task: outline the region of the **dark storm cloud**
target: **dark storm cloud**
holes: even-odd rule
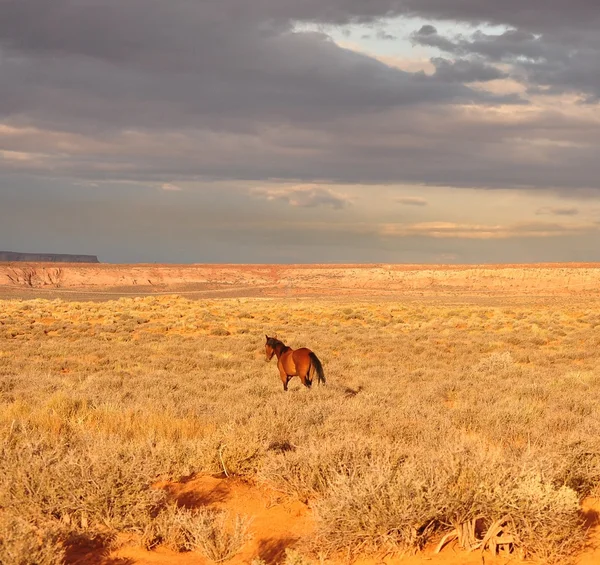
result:
[[[545,0],[506,0],[499,2],[492,0],[398,0],[401,14],[408,14],[436,20],[449,20],[469,22],[473,24],[489,23],[496,24],[503,24],[535,31],[552,31],[569,29],[578,30],[583,28],[594,30],[600,21],[597,0],[559,0],[552,2]]]
[[[199,69],[189,73],[165,72],[149,72],[111,64],[103,60],[69,59],[27,59],[7,58],[3,64],[3,81],[0,85],[0,100],[8,100],[8,105],[0,104],[0,115],[32,118],[39,124],[77,128],[92,124],[104,129],[109,127],[174,128],[204,127],[239,130],[252,123],[268,121],[317,122],[365,112],[407,105],[460,102],[519,102],[514,98],[476,92],[461,84],[440,81],[435,77],[425,77],[391,68],[375,60],[339,47],[321,37],[312,37],[308,34],[293,34],[289,36],[269,39],[271,53],[249,65],[253,70],[234,69],[226,66],[217,70]]]
[[[526,112],[521,116],[513,117],[485,108],[430,108],[416,113],[413,108],[400,108],[393,112],[373,112],[332,123],[302,127],[265,126],[242,134],[201,130],[163,132],[157,135],[134,132],[72,134],[18,131],[7,137],[14,152],[35,152],[31,159],[5,157],[2,168],[17,173],[61,174],[76,178],[145,180],[159,183],[198,178],[263,180],[268,178],[293,180],[299,183],[327,181],[350,183],[422,183],[446,186],[527,187],[574,189],[597,188],[600,169],[597,147],[600,140],[600,122],[592,113],[577,118],[562,114],[559,110]]]
[[[597,33],[583,31],[575,35],[566,31],[557,33],[552,30],[538,35],[526,30],[513,29],[497,34],[488,34],[477,31],[467,37],[461,35],[453,37],[440,35],[434,26],[428,25],[422,27],[410,36],[415,44],[433,47],[457,57],[478,57],[493,63],[505,63],[513,66],[509,75],[527,85],[530,93],[541,94],[557,94],[570,92],[582,94],[588,102],[596,102],[600,97],[600,38]]]
[[[535,60],[544,59],[548,55],[547,50],[538,36],[531,33],[517,30],[510,30],[497,34],[487,34],[480,31],[474,32],[470,37],[466,38],[460,35],[454,38],[450,38],[440,35],[435,27],[428,25],[422,27],[410,36],[416,44],[436,47],[443,51],[459,55],[469,55],[474,54],[486,57],[494,61],[510,60],[511,57],[522,57]]]
[[[508,25],[535,32],[546,31],[568,35],[570,31],[595,30],[600,19],[596,0],[582,0],[554,2],[549,6],[547,0],[506,0],[502,2],[475,0],[450,1],[446,0],[338,0],[212,0],[197,2],[186,0],[172,0],[167,3],[162,0],[44,0],[4,0],[0,5],[0,33],[3,45],[21,51],[85,55],[115,61],[132,60],[155,67],[204,61],[210,55],[201,46],[220,46],[223,59],[234,52],[242,56],[241,65],[257,54],[256,49],[243,53],[238,47],[249,45],[257,33],[263,38],[272,37],[290,28],[293,21],[343,24],[355,21],[375,21],[389,16],[406,15],[467,22],[475,24],[485,22]]]
[[[431,58],[436,70],[433,76],[446,82],[455,82],[462,83],[491,81],[508,77],[508,74],[493,66],[477,60],[469,60],[459,59],[454,61],[442,58]]]
[[[183,18],[192,27],[197,26],[199,15],[211,26],[228,21],[270,20],[282,24],[296,20],[344,24],[354,21],[371,21],[393,15],[413,15],[435,19],[458,20],[473,22],[488,22],[549,29],[568,27],[593,27],[600,19],[596,0],[560,0],[550,3],[546,0],[505,0],[501,3],[490,0],[368,0],[257,0],[206,0],[199,2],[188,0],[176,0],[166,3],[161,0],[56,0],[48,3],[44,0],[3,0],[3,16],[7,27],[14,27],[30,20],[32,10],[39,12],[36,20],[40,23],[19,41],[29,43],[53,43],[44,33],[62,25],[61,20],[70,20],[72,29],[69,38],[85,38],[88,43],[103,43],[105,38],[99,30],[107,26],[116,26],[117,30],[130,30],[132,21],[138,21],[137,31],[143,27],[155,27],[162,22],[168,25]],[[148,37],[143,32],[130,35],[129,45],[138,45]]]
[[[475,91],[453,80],[445,82],[392,68],[374,59],[337,46],[324,34],[292,32],[290,17],[309,17],[312,11],[296,10],[292,4],[252,3],[252,8],[236,0],[205,2],[141,0],[66,1],[19,0],[0,3],[0,45],[3,49],[0,115],[68,129],[88,127],[148,128],[165,127],[210,127],[239,129],[243,122],[268,121],[321,121],[367,111],[416,104],[460,102],[512,102],[517,100]],[[348,18],[368,16],[357,6],[334,5],[332,13],[346,13]]]
[[[599,18],[592,2],[576,1],[548,7],[547,1],[415,0],[204,0],[4,0],[0,4],[0,118],[10,126],[29,129],[3,136],[0,157],[3,167],[15,173],[61,174],[87,179],[145,179],[161,183],[197,178],[286,179],[296,182],[409,182],[471,186],[596,187],[600,164],[596,156],[600,133],[598,123],[542,113],[517,121],[490,120],[487,114],[463,111],[454,104],[497,106],[524,102],[516,95],[498,95],[464,85],[511,76],[525,82],[529,92],[574,89],[593,99],[598,73],[593,22]],[[431,76],[399,70],[370,57],[338,46],[324,33],[294,31],[296,22],[334,23],[371,22],[398,15],[413,15],[432,20],[413,35],[415,42],[435,46],[447,55],[433,59],[436,70]],[[486,22],[510,25],[516,29],[494,34],[478,31],[461,38],[441,36],[434,25],[441,19],[471,23]]]

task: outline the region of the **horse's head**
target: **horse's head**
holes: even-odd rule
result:
[[[278,342],[277,338],[270,337],[267,335],[265,335],[266,339],[265,350],[266,359],[265,357],[266,362],[268,362],[272,359],[275,354],[275,347]]]

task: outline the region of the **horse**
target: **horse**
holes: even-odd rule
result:
[[[326,382],[322,364],[315,354],[309,348],[302,348],[294,350],[276,338],[265,335],[266,339],[265,349],[266,359],[267,363],[276,355],[278,360],[277,365],[283,385],[284,391],[288,391],[288,383],[293,376],[299,376],[302,384],[308,388],[312,386],[313,378],[317,375],[319,384],[325,384]]]

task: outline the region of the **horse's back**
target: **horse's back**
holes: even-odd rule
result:
[[[293,351],[293,356],[294,360],[304,360],[309,359],[309,357],[312,352],[310,349],[303,347],[304,348],[300,348]]]
[[[302,370],[302,368],[307,368],[310,364],[310,358],[311,350],[307,348],[300,348],[292,351],[292,357],[297,370]]]

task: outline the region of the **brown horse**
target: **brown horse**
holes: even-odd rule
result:
[[[273,337],[266,336],[266,342],[265,346],[266,360],[268,363],[276,354],[278,361],[277,365],[280,372],[280,376],[283,383],[284,391],[288,391],[288,383],[293,376],[299,376],[303,385],[310,389],[315,375],[317,375],[319,384],[325,384],[325,378],[322,365],[320,361],[317,357],[310,349],[302,348],[295,350],[287,346],[281,341]]]

